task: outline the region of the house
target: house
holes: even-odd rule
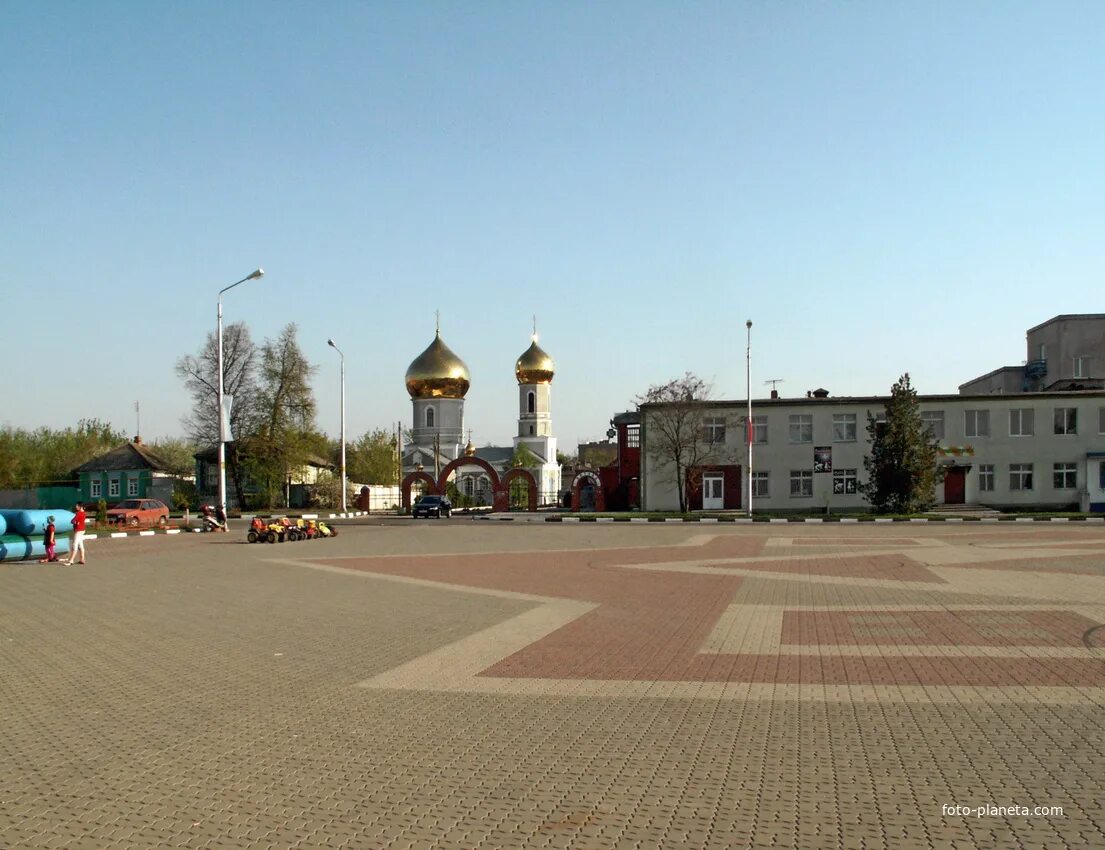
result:
[[[77,480],[80,501],[95,503],[103,498],[109,505],[127,498],[155,498],[170,506],[174,487],[179,477],[171,472],[167,463],[152,450],[143,444],[139,436],[132,441],[92,459],[73,470],[73,475]]]
[[[284,501],[286,507],[299,508],[310,506],[315,496],[315,489],[321,485],[329,485],[336,465],[319,456],[309,456],[305,463],[288,471],[284,485]],[[218,446],[213,446],[194,455],[196,463],[196,491],[201,501],[215,502],[218,490]],[[246,497],[258,494],[258,487],[250,481],[247,469],[248,461],[244,458],[238,458],[243,492]],[[232,480],[228,461],[227,480],[227,508],[239,508],[236,489]],[[234,446],[234,442],[227,442],[226,447],[227,458],[231,456]]]

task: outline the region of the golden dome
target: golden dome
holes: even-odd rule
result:
[[[465,456],[470,457],[474,456],[476,452],[476,448],[472,442],[470,438],[465,448],[464,452]]]
[[[554,375],[554,364],[552,358],[538,346],[535,336],[532,344],[518,359],[515,370],[516,377],[519,384],[551,383]]]
[[[464,398],[470,386],[470,375],[466,364],[436,335],[434,340],[410,365],[405,376],[406,389],[412,398]]]

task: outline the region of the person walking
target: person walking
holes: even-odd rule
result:
[[[75,507],[75,515],[72,522],[73,528],[73,536],[69,558],[59,562],[66,565],[71,565],[75,562],[84,565],[86,556],[84,539],[85,535],[86,515],[81,503],[77,503]],[[79,552],[80,558],[79,562],[75,561]]]
[[[56,534],[55,519],[53,515],[47,517],[47,524],[44,530],[44,544],[46,557],[38,562],[40,563],[48,563],[55,562],[59,559],[56,554]]]

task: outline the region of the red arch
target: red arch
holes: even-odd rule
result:
[[[605,495],[600,476],[596,470],[590,469],[580,469],[573,480],[571,488],[571,512],[580,512],[580,492],[584,478],[593,481],[594,495],[594,511],[599,512],[605,511]]]
[[[419,470],[409,474],[403,480],[401,486],[401,502],[403,510],[409,510],[411,506],[411,488],[414,482],[420,480],[426,483],[428,494],[436,494],[441,493],[433,479],[427,472]]]
[[[506,492],[509,500],[509,494],[510,484],[517,478],[521,478],[528,484],[528,501],[527,510],[534,513],[537,509],[537,484],[533,475],[527,470],[523,468],[513,468],[503,476],[501,486],[503,491]]]
[[[437,483],[437,492],[444,493],[449,476],[458,468],[467,465],[474,465],[480,467],[489,474],[493,493],[497,493],[502,488],[498,474],[488,462],[480,458],[472,456],[464,456],[456,459],[447,464],[439,475]]]

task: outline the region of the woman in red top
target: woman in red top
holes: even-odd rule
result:
[[[70,554],[68,559],[59,563],[70,565],[75,562],[79,551],[80,558],[78,564],[85,564],[85,545],[84,541],[85,535],[86,514],[81,503],[77,503],[73,520],[73,537]]]

